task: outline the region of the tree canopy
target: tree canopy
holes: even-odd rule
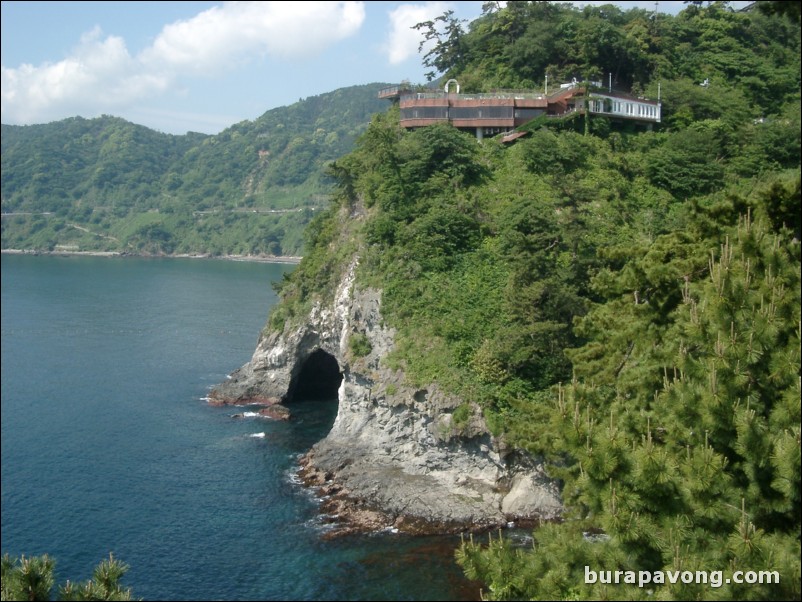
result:
[[[302,252],[302,231],[316,211],[326,208],[332,182],[324,175],[327,164],[350,150],[373,113],[386,109],[386,102],[377,98],[380,83],[344,88],[271,110],[255,120],[235,124],[215,136],[191,133],[182,136],[168,135],[109,116],[92,119],[76,117],[44,125],[2,126],[2,247],[48,251],[59,247],[151,254],[193,253],[297,255]]]
[[[562,485],[566,520],[535,530],[533,547],[521,548],[504,536],[465,542],[457,556],[469,576],[483,581],[488,599],[642,599],[648,592],[634,584],[584,583],[584,566],[600,571],[776,571],[781,580],[772,584],[652,584],[648,594],[658,599],[784,599],[800,597],[800,38],[798,24],[784,15],[732,11],[725,3],[693,3],[676,16],[606,6],[581,8],[546,2],[486,3],[483,16],[464,27],[449,14],[421,26],[435,43],[423,61],[470,91],[537,86],[543,78],[613,76],[615,87],[655,94],[660,83],[665,120],[651,132],[598,120],[586,134],[571,121],[539,122],[513,144],[474,136],[444,124],[404,132],[394,111],[375,118],[353,152],[333,163],[338,204],[317,222],[304,263],[280,286],[283,300],[270,323],[278,328],[330,292],[350,256],[359,255],[358,281],[383,289],[383,318],[397,331],[395,351],[384,360],[417,386],[435,382],[480,410],[492,432],[507,446],[546,458],[550,475]]]
[[[3,600],[49,601],[53,599],[55,582],[55,561],[47,555],[28,557],[24,556],[13,558],[6,554],[2,557],[2,584],[0,588]],[[103,560],[95,567],[92,579],[82,582],[67,582],[57,587],[57,600],[133,600],[131,589],[124,589],[120,582],[122,578],[129,569],[128,565],[117,560],[110,554],[108,560]]]

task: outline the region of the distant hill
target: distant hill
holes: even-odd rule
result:
[[[161,254],[184,253],[296,255],[302,253],[302,229],[317,210],[326,206],[331,184],[323,174],[327,163],[351,151],[356,137],[366,128],[372,114],[386,110],[387,103],[376,98],[378,90],[386,84],[379,83],[340,89],[268,111],[255,121],[243,121],[214,136],[192,133],[180,136],[164,134],[111,116],[89,119],[75,117],[44,125],[18,126],[2,125],[2,247],[40,250],[69,249]]]

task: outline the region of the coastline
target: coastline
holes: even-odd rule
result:
[[[297,256],[242,255],[220,255],[216,256],[208,254],[170,254],[158,255],[111,251],[85,251],[59,250],[49,251],[26,249],[1,249],[0,253],[4,254],[15,255],[70,256],[99,257],[138,257],[143,258],[210,259],[251,262],[286,264],[299,264],[303,257]]]

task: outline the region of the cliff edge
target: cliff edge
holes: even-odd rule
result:
[[[314,304],[306,320],[296,325],[287,324],[282,332],[264,333],[250,361],[230,375],[231,379],[212,390],[209,401],[219,404],[262,403],[278,417],[287,417],[286,404],[312,393],[337,392],[338,410],[332,429],[303,459],[301,473],[306,483],[320,487],[327,496],[326,511],[337,515],[346,529],[392,527],[411,532],[452,532],[501,526],[511,521],[528,523],[558,517],[561,507],[557,486],[547,478],[540,463],[507,449],[490,434],[477,406],[446,393],[435,384],[420,389],[406,385],[403,372],[389,368],[383,360],[393,350],[395,330],[384,325],[381,314],[381,290],[361,289],[354,283],[358,259],[354,258],[342,276],[331,304]],[[354,353],[353,336],[361,340],[360,353]]]

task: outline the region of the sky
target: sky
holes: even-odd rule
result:
[[[107,113],[168,134],[183,134],[189,131],[215,134],[238,122],[255,119],[268,110],[343,87],[376,82],[426,82],[418,47],[422,35],[411,27],[451,9],[458,18],[472,20],[481,14],[482,1],[285,1],[231,2],[195,1],[10,1],[1,1],[2,57],[2,124],[21,125],[45,123],[75,116],[93,118]],[[612,2],[625,8],[638,7],[674,14],[683,8],[683,1]]]

